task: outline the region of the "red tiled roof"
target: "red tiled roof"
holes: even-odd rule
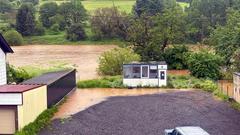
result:
[[[20,93],[34,89],[43,86],[41,85],[1,85],[0,88],[0,93]]]

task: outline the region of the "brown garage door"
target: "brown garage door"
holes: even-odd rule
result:
[[[0,134],[14,134],[15,132],[16,127],[15,124],[16,124],[15,119],[15,109],[10,107],[9,108],[7,107],[0,107],[0,121],[1,119],[0,126]]]

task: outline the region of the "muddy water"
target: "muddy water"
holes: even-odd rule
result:
[[[91,106],[99,103],[103,101],[107,100],[107,98],[115,96],[135,96],[151,94],[163,93],[166,92],[173,91],[175,90],[159,89],[105,89],[98,88],[94,89],[79,89],[71,93],[68,97],[65,103],[59,107],[59,111],[55,114],[54,118],[66,118],[74,114],[84,110]]]
[[[104,52],[112,49],[118,47],[114,45],[27,45],[25,46],[13,46],[14,53],[13,54],[9,54],[7,58],[10,64],[16,66],[16,67],[29,66],[41,67],[45,68],[57,66],[64,63],[65,64],[70,66],[74,66],[77,70],[77,79],[80,80],[93,79],[98,77],[96,70],[98,66],[98,59],[100,55]]]

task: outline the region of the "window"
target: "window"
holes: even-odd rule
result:
[[[164,71],[160,71],[160,79],[163,80],[165,79],[165,72]]]
[[[142,77],[144,78],[148,78],[149,76],[149,67],[147,66],[142,66]]]
[[[149,78],[158,78],[158,71],[157,73],[158,70],[153,69],[155,70],[151,69],[150,70]]]
[[[140,78],[141,76],[140,77],[141,71],[140,66],[133,66],[132,74],[132,78]]]
[[[131,78],[132,72],[132,67],[128,65],[124,65],[126,66],[123,66],[123,70],[124,78]]]

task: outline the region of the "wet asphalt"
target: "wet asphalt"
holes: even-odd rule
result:
[[[164,129],[173,128],[179,126],[200,126],[212,135],[240,135],[240,112],[231,108],[229,104],[219,100],[214,99],[212,95],[206,92],[200,91],[189,91],[185,92],[174,92],[150,95],[138,96],[116,97],[109,98],[107,101],[102,102],[76,114],[69,118],[65,119],[54,119],[50,125],[39,133],[41,135],[164,135]]]

